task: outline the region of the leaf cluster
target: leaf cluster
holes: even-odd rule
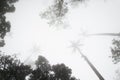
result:
[[[51,25],[55,25],[64,24],[64,19],[69,10],[69,4],[70,6],[75,4],[78,3],[86,1],[87,0],[54,0],[54,2],[51,6],[47,7],[49,8],[47,9],[43,12],[41,12],[40,16],[42,16],[40,17],[48,20],[48,24]]]
[[[19,60],[14,56],[7,55],[1,54],[0,55],[0,80],[25,80],[25,77],[29,74],[30,74],[32,70],[30,66],[28,65],[26,65],[20,62],[20,60]]]
[[[78,80],[75,77],[71,76],[72,72],[72,70],[64,64],[62,64],[50,65],[48,60],[44,57],[42,56],[38,56],[38,58],[35,63],[36,67],[35,69],[32,69],[30,65],[26,65],[18,60],[16,56],[15,56],[0,54],[0,80],[26,80],[26,78],[26,77],[30,77],[27,80]]]
[[[76,78],[71,76],[72,72],[72,70],[64,64],[62,63],[63,64],[50,65],[48,60],[44,57],[43,56],[39,56],[35,63],[36,65],[36,69],[34,70],[33,71],[31,75],[30,76],[30,80],[78,80]]]
[[[6,34],[6,33],[10,31],[10,28],[11,26],[9,21],[6,21],[6,17],[5,14],[8,13],[16,11],[15,10],[15,8],[14,3],[18,1],[19,0],[0,0],[0,38],[4,39],[4,38]],[[1,47],[5,45],[3,43],[1,46],[0,44]]]
[[[118,39],[114,39],[112,45],[113,43],[113,48],[111,48],[112,56],[113,61],[115,64],[119,62],[120,62],[120,40]]]

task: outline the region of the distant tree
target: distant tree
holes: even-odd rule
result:
[[[120,39],[114,39],[112,45],[113,43],[113,47],[111,49],[113,62],[116,64],[116,63],[120,62]]]
[[[46,10],[40,14],[41,18],[44,18],[48,20],[48,24],[52,25],[63,24],[64,22],[64,18],[66,15],[69,9],[69,7],[67,6],[71,5],[69,6],[74,5],[75,5],[81,2],[87,1],[85,0],[54,0],[54,3],[50,6],[49,6],[47,10]]]
[[[71,69],[66,66],[64,65],[66,64],[56,64],[58,65],[54,65],[53,64],[52,69],[55,75],[56,80],[70,80],[72,71],[71,70]]]
[[[80,80],[75,78],[76,77],[71,77],[70,80]]]
[[[25,77],[29,74],[30,74],[32,70],[31,69],[29,65],[24,65],[24,64],[19,61],[21,60],[19,60],[15,57],[13,57],[9,55],[0,54],[0,80],[25,80]]]
[[[42,56],[38,56],[38,59],[35,61],[36,69],[32,71],[31,75],[30,76],[30,80],[49,80],[50,78],[49,73],[51,69],[51,67],[48,60],[44,57]]]
[[[48,60],[44,57],[42,56],[38,56],[38,58],[35,63],[36,67],[41,69],[43,72],[48,71],[52,68],[51,67]]]
[[[74,77],[71,77],[72,72],[73,71],[64,64],[59,64],[51,66],[46,58],[42,56],[39,56],[37,60],[36,61],[36,67],[37,65],[36,69],[34,69],[30,75],[30,79],[28,80],[78,80]],[[50,66],[46,66],[46,64],[48,65]]]
[[[6,33],[10,31],[10,28],[11,26],[9,21],[6,21],[6,17],[5,14],[8,13],[16,11],[15,10],[15,8],[14,3],[18,1],[19,0],[0,0],[0,38],[3,39],[4,39],[4,38],[6,34]],[[3,45],[4,41],[1,41],[0,43],[0,47],[4,46],[4,43]],[[3,43],[2,44],[2,42],[3,42]]]

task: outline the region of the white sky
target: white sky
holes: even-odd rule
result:
[[[84,44],[85,45],[81,47],[83,52],[100,72],[106,80],[113,80],[114,75],[115,71],[119,66],[120,65],[115,65],[112,63],[112,59],[108,57],[111,55],[110,47],[112,42],[113,37],[80,37],[81,29],[85,30],[88,33],[92,33],[113,32],[117,33],[120,32],[120,2],[119,0],[108,0],[104,2],[103,0],[90,0],[85,4],[80,5],[80,6],[75,8],[71,8],[68,14],[67,13],[67,18],[69,25],[70,26],[66,29],[62,29],[56,30],[52,27],[49,27],[48,23],[47,25],[45,21],[46,20],[41,19],[39,15],[42,10],[46,8],[47,8],[49,4],[50,6],[51,0],[47,0],[47,2],[44,0],[19,0],[19,1],[16,5],[16,10],[14,13],[6,15],[8,16],[8,20],[10,20],[12,26],[11,29],[11,36],[9,33],[8,36],[4,39],[6,39],[6,45],[1,49],[8,54],[12,54],[17,53],[19,58],[23,61],[27,59],[26,63],[31,63],[31,65],[34,60],[36,60],[38,55],[42,55],[47,58],[50,62],[51,64],[64,63],[72,69],[74,75],[82,80],[99,80],[89,66],[81,56],[76,52],[77,53],[72,52],[72,48],[69,48],[70,44],[70,41],[76,41],[80,39],[82,44]]]

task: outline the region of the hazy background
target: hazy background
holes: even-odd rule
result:
[[[69,41],[75,41],[80,40],[83,45],[81,48],[82,51],[94,65],[103,76],[106,80],[113,80],[113,77],[115,77],[115,70],[119,68],[119,64],[116,65],[112,63],[112,59],[108,56],[111,56],[111,52],[110,48],[112,45],[112,39],[116,37],[106,36],[99,36],[89,37],[81,36],[80,34],[85,31],[86,32],[90,34],[91,33],[116,33],[120,32],[120,1],[118,0],[106,0],[104,3],[104,0],[90,0],[86,3],[85,4],[81,4],[77,7],[70,8],[70,9],[66,17],[68,28],[64,29],[60,28],[61,29],[56,29],[53,27],[49,27],[49,26],[46,22],[46,20],[41,19],[40,15],[39,17],[40,12],[47,8],[52,2],[51,0],[18,0],[20,1],[16,3],[16,9],[15,13],[7,14],[7,19],[10,20],[11,24],[11,32],[5,37],[6,43],[6,44],[1,50],[7,54],[17,54],[18,58],[20,58],[24,63],[33,65],[34,61],[37,59],[38,55],[42,55],[47,58],[50,62],[51,64],[64,63],[72,69],[74,75],[82,80],[99,80],[97,77],[83,58],[81,58],[80,54],[76,52],[76,53],[72,51],[72,48],[68,47],[71,45]]]

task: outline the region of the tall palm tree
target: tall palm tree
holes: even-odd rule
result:
[[[70,46],[72,47],[74,51],[78,51],[85,60],[95,73],[100,80],[104,80],[104,78],[102,76],[94,66],[88,59],[81,51],[79,47],[82,45],[79,43],[79,41],[76,42],[71,42],[72,45]]]

